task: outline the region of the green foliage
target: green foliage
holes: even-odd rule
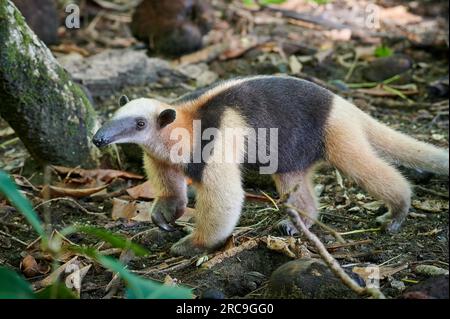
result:
[[[286,1],[287,0],[259,0],[258,3],[260,5],[267,5],[276,4],[280,4]],[[252,6],[256,4],[255,0],[243,0],[244,5],[248,6]]]
[[[76,295],[62,283],[58,282],[41,290],[41,291],[35,293],[29,283],[21,276],[15,272],[5,267],[0,267],[0,299],[77,299]]]
[[[33,290],[30,284],[21,276],[15,272],[9,269],[4,267],[0,267],[0,299],[34,299],[35,297]]]
[[[380,58],[381,57],[388,57],[392,55],[393,54],[393,50],[383,44],[375,48],[374,54],[375,56]]]
[[[91,235],[96,237],[109,243],[114,247],[132,251],[138,256],[144,256],[148,254],[147,250],[141,246],[122,236],[103,229],[91,226],[81,225],[76,225],[67,228],[60,233],[66,236],[73,233],[79,232]]]
[[[192,294],[190,289],[179,287],[176,288],[168,286],[161,285],[150,280],[144,279],[133,274],[126,270],[121,263],[108,256],[98,256],[97,259],[104,267],[111,269],[119,274],[119,275],[127,284],[127,297],[130,299],[188,299],[192,298]]]
[[[333,0],[310,0],[312,1],[319,5],[324,5],[329,3]]]
[[[6,173],[0,170],[0,193],[3,193],[7,198],[25,217],[30,224],[34,229],[41,237],[42,239],[46,239],[47,237],[45,233],[44,228],[38,216],[37,216],[28,200],[18,191],[15,185]]]
[[[183,287],[175,287],[165,286],[159,283],[146,279],[140,277],[131,273],[118,261],[113,258],[101,255],[99,251],[92,247],[85,247],[70,245],[67,249],[74,251],[87,256],[98,262],[107,268],[117,273],[127,283],[127,296],[131,299],[142,299],[164,298],[181,299],[192,298],[191,290]],[[57,298],[68,299],[77,298],[73,292],[62,283],[58,282],[36,293],[33,290],[30,284],[21,276],[15,272],[5,267],[0,267],[0,299],[38,299]],[[27,220],[41,237],[42,240],[48,243],[48,239],[41,221],[26,198],[20,193],[8,175],[0,170],[0,193],[3,193],[14,206],[24,215]],[[140,246],[123,237],[112,233],[106,230],[90,226],[75,225],[64,229],[61,233],[64,235],[80,232],[95,236],[111,244],[112,246],[133,251],[137,256],[142,256],[148,254],[147,250]]]
[[[57,282],[52,285],[45,288],[35,293],[35,297],[39,299],[78,299],[74,292],[69,289],[66,285],[60,282]]]

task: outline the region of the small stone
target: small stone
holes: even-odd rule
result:
[[[343,284],[341,280],[335,276],[324,262],[318,259],[302,258],[285,263],[274,271],[271,276],[269,282],[266,292],[266,298],[287,298],[291,299],[295,298],[304,299],[357,298],[357,294]]]
[[[390,283],[391,287],[400,291],[403,291],[406,287],[404,283],[404,282],[397,280],[392,280]]]
[[[225,297],[224,293],[219,290],[212,288],[210,288],[202,292],[200,299],[225,299]]]
[[[412,68],[412,62],[410,58],[406,56],[402,55],[394,55],[389,57],[380,58],[373,61],[365,68],[364,73],[365,76],[368,80],[376,82],[381,82],[390,78],[396,75],[404,73]]]

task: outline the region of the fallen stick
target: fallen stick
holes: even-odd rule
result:
[[[303,233],[307,238],[316,248],[319,254],[325,262],[330,268],[337,277],[341,279],[344,284],[355,292],[359,295],[368,295],[376,299],[385,299],[385,297],[381,291],[377,288],[363,288],[357,283],[342,269],[340,265],[327,250],[327,249],[317,236],[308,229],[300,217],[300,213],[297,209],[286,207],[287,212],[293,223],[299,231]]]

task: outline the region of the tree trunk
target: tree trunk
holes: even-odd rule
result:
[[[83,91],[77,84],[72,82],[69,75],[58,63],[48,48],[37,37],[27,25],[18,9],[8,0],[0,0],[0,116],[6,120],[15,131],[33,157],[43,163],[73,166],[79,165],[86,166],[93,166],[98,162],[99,153],[90,140],[98,124],[95,112]]]

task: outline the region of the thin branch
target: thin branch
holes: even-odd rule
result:
[[[340,265],[327,250],[323,243],[321,242],[319,238],[308,229],[300,217],[301,212],[294,208],[287,207],[287,211],[293,223],[299,231],[303,232],[307,238],[316,248],[319,254],[335,275],[342,280],[343,283],[359,295],[369,295],[377,299],[384,299],[385,297],[379,289],[375,288],[364,288],[360,286],[342,269]]]
[[[284,204],[284,208],[285,207],[289,209],[293,209],[295,210],[304,217],[308,218],[321,227],[325,229],[333,235],[340,243],[345,244],[346,242],[341,235],[341,234],[332,228],[323,223],[316,219],[310,216],[306,213],[298,210],[293,206],[289,204]]]

